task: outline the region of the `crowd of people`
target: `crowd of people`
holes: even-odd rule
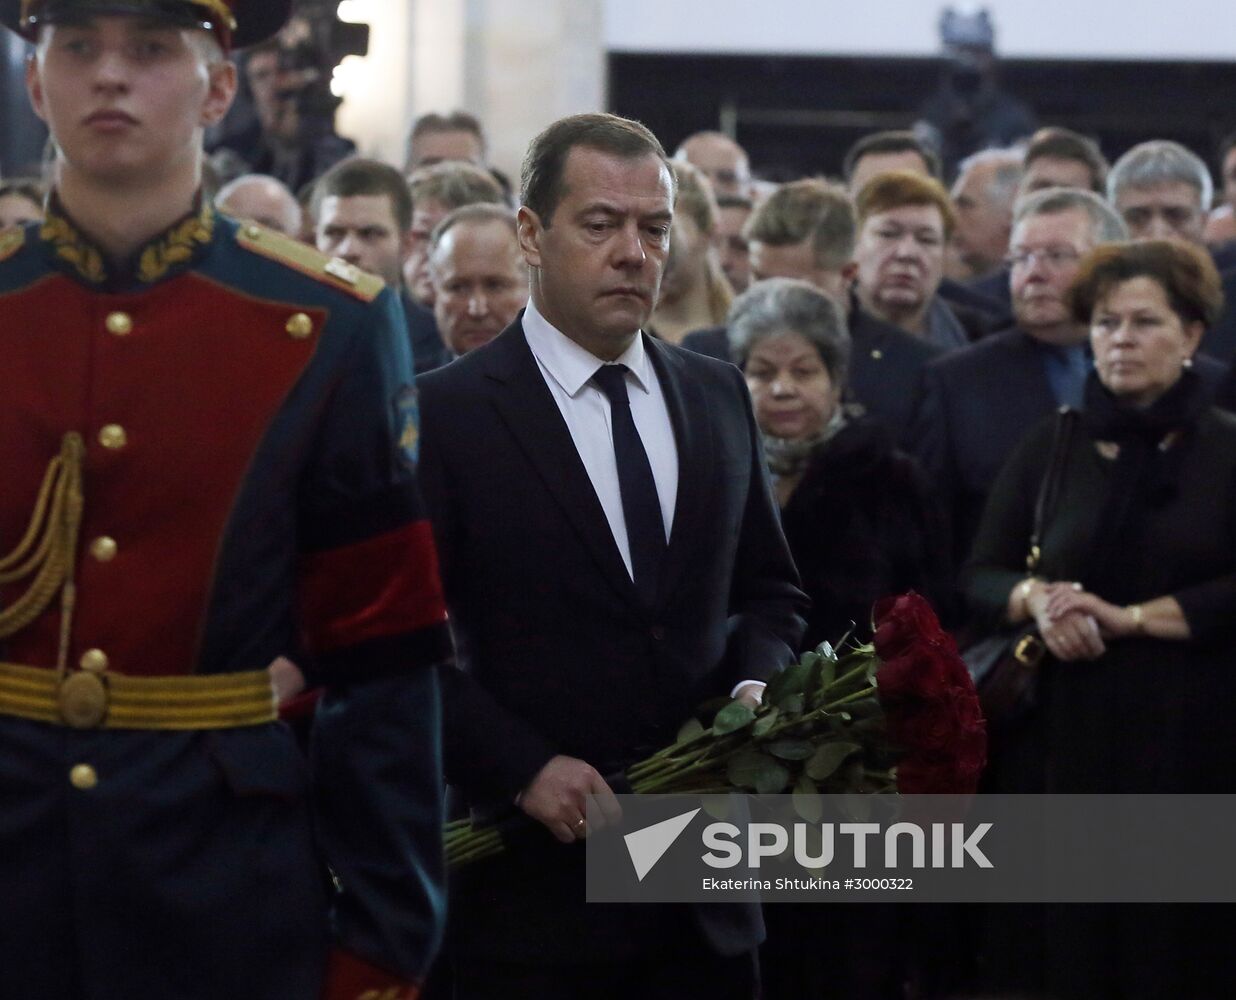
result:
[[[277,324],[294,345],[320,336],[319,352],[279,358],[273,348],[201,376],[217,398],[190,431],[211,441],[204,420],[235,426],[236,447],[200,451],[233,471],[229,484],[201,492],[213,473],[142,427],[146,411],[99,430],[103,460],[85,452],[87,478],[136,441],[142,460],[183,466],[186,486],[168,504],[213,540],[194,555],[201,585],[165,584],[183,597],[180,622],[203,644],[82,649],[49,625],[32,639],[0,614],[6,657],[94,675],[128,652],[199,657],[204,674],[266,665],[285,704],[323,688],[312,750],[335,805],[363,816],[392,849],[425,851],[374,817],[419,812],[422,838],[441,820],[428,769],[449,780],[459,813],[521,810],[569,846],[587,835],[583,795],[609,796],[623,767],[666,741],[696,703],[721,694],[756,704],[771,673],[817,642],[868,638],[877,599],[914,589],[930,599],[963,648],[1031,624],[1044,648],[1031,704],[993,730],[987,789],[1000,792],[1223,792],[1236,645],[1236,293],[1236,136],[1219,148],[1220,192],[1201,156],[1171,140],[1144,141],[1109,162],[1091,138],[1051,125],[951,162],[919,131],[871,133],[847,151],[843,175],[766,183],[733,137],[710,131],[684,137],[671,157],[642,125],[600,113],[564,119],[531,140],[518,191],[488,163],[484,124],[464,111],[426,114],[412,124],[402,164],[366,158],[306,109],[273,27],[222,35],[205,2],[89,4],[30,3],[4,23],[38,42],[33,95],[57,135],[46,177],[5,179],[0,200],[0,310],[25,307],[31,276],[62,271],[98,298],[37,300],[65,330],[99,301],[110,349],[129,347],[160,282],[181,282],[177,307],[251,324],[270,302],[298,302]],[[584,907],[581,853],[549,839],[451,880],[448,956],[427,987],[435,997],[755,996],[763,922],[757,908]],[[823,955],[847,998],[1001,995],[1098,998],[1223,995],[1225,950],[1204,912],[1094,907],[934,915],[935,926],[887,909],[830,934],[848,946]],[[147,98],[139,35],[171,32],[253,44],[234,61],[181,46],[211,79],[174,229],[113,238],[90,198],[115,181],[56,113],[56,73],[98,73],[98,91]],[[318,808],[339,899],[346,959],[332,958],[327,975],[374,991],[428,974],[389,961],[399,935],[433,950],[437,871],[375,870],[365,837]],[[217,734],[209,746],[238,793],[297,798],[296,776],[263,772],[255,748]],[[443,688],[443,760],[428,720],[410,748],[394,749],[400,711]],[[27,981],[74,998],[93,966],[77,959]],[[35,384],[65,359],[25,361],[29,347],[0,340],[8,370]],[[762,997],[814,997],[816,979],[769,975]],[[118,547],[87,503],[90,559],[107,565]],[[320,620],[297,639],[286,593],[299,587]],[[340,746],[359,725],[380,745],[360,769]],[[240,128],[222,127],[237,73],[252,105]],[[167,414],[203,396],[169,375]],[[29,516],[22,501],[0,517],[6,548]],[[422,665],[420,686],[393,685],[400,655]],[[425,803],[386,794],[392,773],[414,781]],[[56,469],[76,469],[83,444],[66,432]],[[771,919],[766,960],[783,960],[786,931]],[[35,453],[6,431],[13,466],[33,467]],[[321,889],[280,868],[310,909]],[[347,347],[366,323],[386,332],[368,348]],[[252,406],[230,406],[237,386],[263,383]],[[85,406],[129,405],[105,383]],[[393,442],[410,461],[395,472],[378,455]],[[60,914],[21,937],[63,936]],[[72,787],[93,790],[99,775],[78,763]],[[87,628],[106,618],[85,599],[77,615]],[[201,153],[201,124],[217,127],[212,156]],[[462,671],[444,645],[447,612]],[[399,918],[400,891],[420,908]],[[100,69],[92,49],[120,54]]]

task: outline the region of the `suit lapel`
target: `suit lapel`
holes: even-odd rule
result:
[[[517,321],[495,340],[486,357],[486,374],[493,387],[492,397],[500,415],[517,439],[519,446],[597,563],[600,572],[619,593],[632,604],[638,604],[637,595],[595,491],[565,423],[524,336],[521,324]]]
[[[687,562],[693,539],[700,528],[700,515],[707,484],[710,480],[709,467],[713,452],[712,429],[702,392],[697,382],[688,376],[681,358],[659,341],[645,335],[644,343],[656,372],[668,409],[678,453],[678,485],[673,523],[669,543],[660,572],[657,606],[663,606],[667,596],[673,592]]]

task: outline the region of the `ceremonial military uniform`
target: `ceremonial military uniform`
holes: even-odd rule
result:
[[[234,223],[203,206],[147,244],[121,269],[109,263],[52,200],[46,223],[0,237],[0,555],[0,818],[0,994],[25,997],[306,998],[318,996],[331,934],[339,945],[329,968],[340,997],[403,997],[396,983],[416,980],[436,945],[441,918],[438,709],[434,666],[450,654],[435,556],[414,483],[417,427],[406,335],[396,298],[375,279],[269,231]],[[275,710],[264,667],[283,654],[326,690],[314,721],[309,766]]]

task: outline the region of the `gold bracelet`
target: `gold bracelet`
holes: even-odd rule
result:
[[[1032,616],[1028,604],[1029,598],[1034,584],[1038,581],[1033,577],[1029,577],[1018,585],[1017,591],[1021,604],[1023,613],[1028,616]]]
[[[1144,634],[1144,612],[1142,604],[1136,604],[1136,605],[1128,606],[1127,610],[1132,614],[1133,624],[1133,630],[1135,634]]]

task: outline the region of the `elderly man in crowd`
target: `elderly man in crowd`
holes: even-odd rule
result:
[[[435,291],[434,314],[443,342],[453,359],[489,342],[514,321],[528,299],[528,271],[519,246],[515,213],[501,205],[475,204],[454,210],[434,229],[429,250],[429,269]]]
[[[963,161],[951,193],[956,221],[950,244],[947,268],[952,279],[973,282],[999,270],[1007,253],[1012,223],[1013,205],[1021,179],[1023,154],[1017,150],[990,149],[974,154]]]
[[[752,273],[757,282],[773,277],[802,279],[830,295],[847,314],[852,348],[849,369],[849,392],[871,415],[885,424],[897,439],[904,439],[909,424],[915,392],[924,365],[941,350],[874,316],[862,308],[850,290],[857,268],[854,258],[856,223],[853,206],[842,188],[820,180],[806,179],[779,186],[755,211],[746,229],[751,243]],[[732,360],[725,328],[720,327],[688,335],[682,346],[726,360]]]
[[[254,222],[295,239],[300,232],[302,220],[301,208],[294,194],[283,183],[272,177],[254,174],[248,174],[237,178],[224,186],[216,195],[215,202],[220,211],[242,220]]]
[[[1175,239],[1203,246],[1206,217],[1213,197],[1213,181],[1205,162],[1180,144],[1165,140],[1155,140],[1133,147],[1116,162],[1108,176],[1108,199],[1123,218],[1133,239]],[[1236,258],[1232,250],[1225,248],[1211,253],[1223,279],[1225,307],[1221,316],[1205,335],[1199,350],[1229,364],[1236,355]]]
[[[940,490],[952,523],[954,553],[959,565],[967,554],[993,480],[1019,440],[1042,417],[1061,405],[1079,406],[1084,382],[1091,365],[1086,347],[1087,329],[1073,321],[1066,294],[1084,255],[1098,245],[1126,238],[1124,223],[1102,199],[1090,192],[1052,189],[1027,196],[1018,206],[1011,242],[1011,290],[1016,326],[928,364],[914,421],[914,449]]]
[[[468,162],[444,161],[416,170],[408,180],[412,203],[408,252],[403,265],[403,278],[411,299],[428,309],[433,308],[434,292],[428,269],[428,255],[430,239],[435,228],[450,212],[465,205],[481,203],[506,205],[506,198],[500,185],[489,172]]]
[[[688,162],[701,171],[709,180],[716,196],[731,195],[751,197],[751,176],[748,154],[738,143],[725,134],[715,131],[701,131],[688,136],[676,150],[674,158]]]
[[[845,154],[843,165],[843,174],[849,194],[853,197],[876,175],[893,170],[906,170],[920,173],[937,179],[941,178],[941,166],[937,154],[913,132],[908,131],[884,131],[866,135],[853,144]]]
[[[402,268],[412,249],[412,203],[406,180],[398,170],[380,161],[353,157],[336,165],[315,183],[311,205],[317,249],[381,278],[389,287],[399,290],[405,314],[416,374],[428,371],[448,360],[431,313],[411,300],[402,286]]]
[[[908,171],[893,171],[875,176],[859,193],[856,203],[859,230],[855,254],[857,269],[855,286],[859,302],[870,314],[940,348],[949,350],[961,347],[987,332],[983,316],[956,304],[950,304],[937,294],[943,275],[946,244],[954,226],[954,211],[947,192],[936,180]]]

